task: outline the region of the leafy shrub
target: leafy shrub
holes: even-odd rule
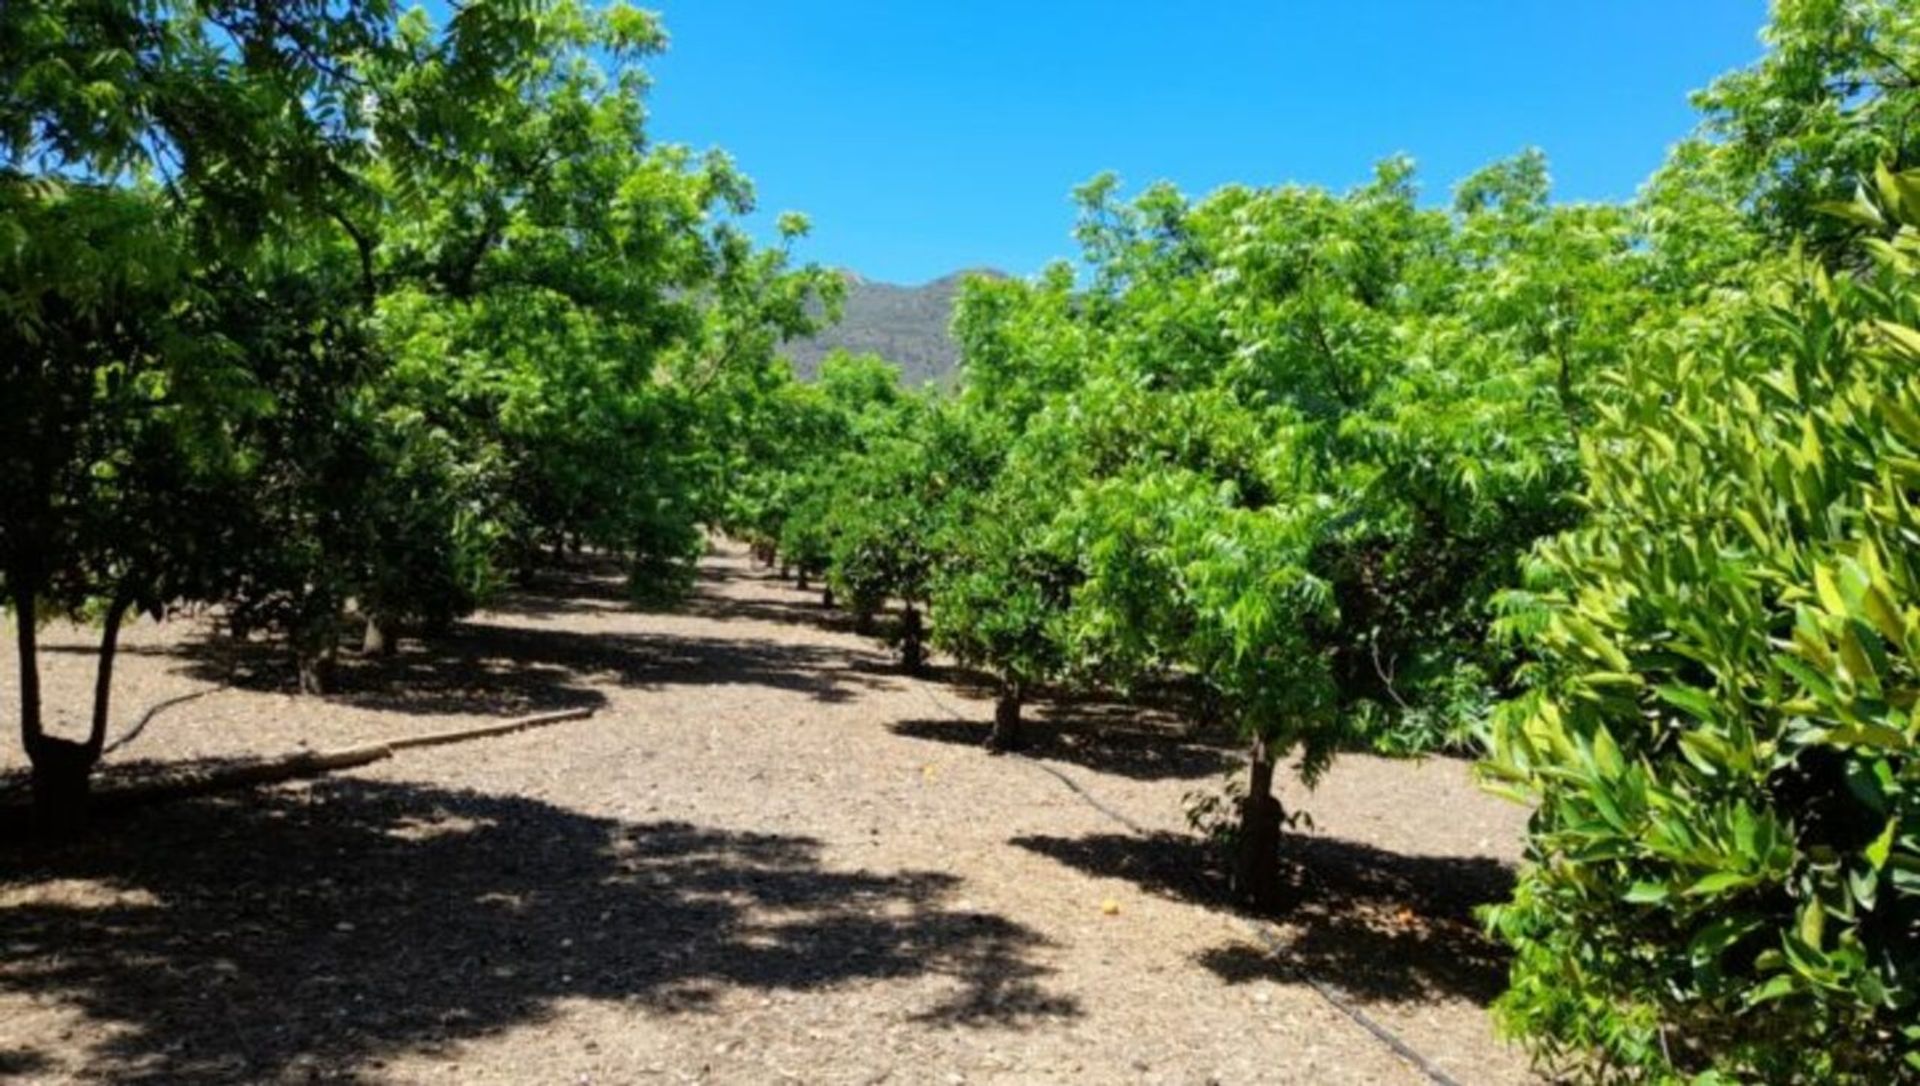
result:
[[[1920,1077],[1920,656],[1920,233],[1920,175],[1881,172],[1878,200],[1850,212],[1898,234],[1869,242],[1859,273],[1831,278],[1816,265],[1788,269],[1771,289],[1708,309],[1699,325],[1647,345],[1618,374],[1618,394],[1584,441],[1590,521],[1539,549],[1528,592],[1510,597],[1505,626],[1541,655],[1532,689],[1497,720],[1491,776],[1536,803],[1529,857],[1512,902],[1489,912],[1495,931],[1518,953],[1500,1015],[1547,1060],[1598,1079],[1753,1078],[1768,1082],[1883,1083]]]

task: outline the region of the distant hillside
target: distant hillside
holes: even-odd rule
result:
[[[915,288],[869,281],[847,272],[847,290],[841,322],[816,336],[787,344],[784,349],[802,380],[814,377],[821,359],[833,349],[876,353],[901,367],[905,385],[914,386],[930,381],[943,382],[951,378],[957,367],[957,349],[948,332],[952,309],[964,277],[975,274],[999,278],[1002,274],[987,269],[957,272]]]

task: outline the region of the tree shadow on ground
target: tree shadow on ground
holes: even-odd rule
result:
[[[959,879],[949,873],[840,871],[822,866],[819,842],[803,837],[730,832],[677,822],[629,823],[583,815],[528,799],[352,779],[334,779],[231,799],[195,801],[144,810],[77,844],[0,846],[0,946],[7,948],[0,989],[56,1001],[115,1027],[87,1057],[88,1072],[119,1081],[241,1081],[354,1074],[400,1051],[436,1053],[464,1041],[545,1019],[562,999],[620,1000],[651,1016],[716,1012],[733,990],[812,992],[839,984],[917,977],[944,977],[916,1018],[935,1025],[1022,1024],[1079,1013],[1073,1000],[1046,991],[1047,969],[1031,960],[1046,940],[1006,918],[953,904]],[[46,1066],[48,1052],[0,1051],[13,1067]]]
[[[1232,984],[1262,977],[1285,981],[1302,971],[1364,999],[1403,1003],[1462,997],[1484,1006],[1505,988],[1506,955],[1482,933],[1472,914],[1477,905],[1507,900],[1514,879],[1511,869],[1492,858],[1407,856],[1336,838],[1290,834],[1283,868],[1293,907],[1273,916],[1284,950],[1277,957],[1239,941],[1205,953],[1200,962]],[[1146,836],[1117,833],[1074,838],[1033,836],[1015,838],[1011,843],[1092,875],[1130,880],[1148,891],[1205,903],[1227,901],[1226,880],[1215,853],[1197,838],[1164,832]]]
[[[606,696],[594,684],[650,689],[690,685],[759,685],[800,692],[822,703],[846,703],[864,689],[885,688],[892,680],[880,669],[881,656],[859,649],[748,638],[708,638],[669,633],[585,632],[468,620],[431,641],[409,641],[389,657],[343,654],[335,663],[324,698],[330,702],[378,711],[428,715],[477,714],[508,716],[605,704]],[[202,682],[230,684],[242,689],[290,694],[297,690],[297,672],[283,645],[210,636],[167,645],[123,648],[130,655],[163,655],[183,660],[183,672]],[[48,651],[92,652],[90,647],[55,646]]]
[[[50,1062],[44,1055],[24,1049],[0,1048],[0,1079],[22,1077],[42,1072],[48,1069]]]
[[[900,671],[885,646],[838,646],[775,640],[632,632],[589,633],[515,621],[557,619],[571,614],[633,610],[617,559],[588,553],[541,572],[533,586],[508,593],[480,617],[462,621],[435,638],[403,638],[394,653],[382,657],[343,650],[333,662],[324,697],[329,702],[376,711],[428,715],[482,714],[504,717],[605,704],[596,682],[643,688],[738,683],[798,691],[826,704],[850,701],[862,689],[885,688]],[[277,639],[234,639],[207,620],[198,634],[168,643],[121,646],[121,654],[182,660],[181,672],[200,682],[289,695],[298,691],[298,673],[290,650]],[[767,619],[823,626],[852,625],[850,616],[798,603],[695,592],[666,611],[695,616]],[[704,564],[694,572],[697,581],[716,585],[759,577],[724,565]],[[98,647],[89,640],[43,642],[43,652],[93,656]]]
[[[552,619],[572,615],[628,611],[635,607],[625,570],[617,560],[600,555],[590,555],[570,560],[565,564],[541,569],[531,582],[504,593],[487,604],[487,612],[539,619]]]
[[[846,610],[824,607],[817,598],[807,599],[750,598],[697,594],[675,604],[671,609],[674,613],[721,622],[744,621],[772,623],[813,628],[840,633],[857,633],[854,617]],[[875,633],[881,628],[876,624]]]
[[[1139,780],[1189,780],[1221,775],[1239,763],[1236,751],[1215,737],[1197,735],[1176,717],[1160,711],[1106,703],[1051,700],[1037,704],[1022,725],[1022,753],[1035,758],[1072,764],[1095,772]],[[899,721],[888,726],[894,734],[929,741],[977,746],[985,743],[992,725],[987,721],[950,717]]]

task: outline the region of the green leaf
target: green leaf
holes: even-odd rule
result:
[[[1898,816],[1889,818],[1880,834],[1864,848],[1863,854],[1874,871],[1879,871],[1885,867],[1891,854],[1892,847],[1899,825]]]
[[[1654,904],[1664,902],[1669,898],[1670,892],[1666,884],[1641,881],[1633,884],[1623,896],[1623,900],[1637,904]]]
[[[1711,873],[1696,881],[1685,890],[1686,896],[1724,895],[1731,891],[1741,890],[1757,885],[1760,880],[1754,875],[1729,871],[1720,871]]]

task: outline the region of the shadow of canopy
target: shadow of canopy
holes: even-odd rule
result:
[[[420,715],[475,713],[506,716],[605,704],[606,696],[596,684],[645,689],[707,685],[757,685],[797,692],[828,705],[850,701],[863,689],[884,688],[894,680],[879,651],[750,638],[711,637],[661,632],[587,632],[468,619],[437,639],[407,642],[389,658],[342,654],[332,674],[324,700],[366,709]],[[122,647],[122,655],[171,657],[182,661],[181,671],[199,681],[257,691],[294,693],[298,682],[292,659],[282,644],[259,641],[237,642],[214,635],[170,645]],[[43,651],[92,655],[91,645],[54,644]]]
[[[676,822],[630,823],[587,816],[529,799],[337,778],[301,787],[154,808],[84,842],[59,846],[0,845],[0,988],[56,1001],[122,1027],[88,1056],[89,1070],[119,1081],[255,1081],[292,1073],[347,1074],[398,1051],[428,1051],[544,1018],[566,997],[625,1001],[651,1013],[700,1013],[731,989],[811,991],[845,983],[937,975],[942,990],[915,1017],[935,1025],[1019,1024],[1078,1012],[1073,1001],[1045,991],[1041,936],[1000,916],[951,904],[959,880],[947,873],[841,871],[822,866],[818,841],[803,837],[731,832]],[[45,1052],[0,1051],[0,1069],[45,1067]]]
[[[1273,917],[1285,951],[1277,958],[1238,941],[1203,954],[1200,962],[1232,984],[1264,976],[1286,982],[1300,969],[1364,999],[1408,1003],[1458,997],[1485,1005],[1504,990],[1507,958],[1472,919],[1475,906],[1507,900],[1514,880],[1511,868],[1491,858],[1407,856],[1336,838],[1294,834],[1287,836],[1283,875],[1293,907]],[[1146,890],[1182,899],[1217,903],[1227,899],[1226,878],[1214,854],[1198,838],[1166,832],[1145,836],[1115,833],[1072,838],[1044,836],[1017,837],[1010,843],[1096,876],[1128,879]]]
[[[1138,780],[1192,780],[1218,776],[1238,764],[1235,752],[1208,741],[1188,739],[1175,730],[1144,723],[1112,724],[1101,718],[1076,716],[1071,708],[1042,707],[1037,718],[1021,724],[1021,752],[1034,758],[1079,766],[1094,772]],[[951,718],[906,719],[887,726],[894,735],[927,741],[968,746],[984,746],[991,728],[990,722]]]

